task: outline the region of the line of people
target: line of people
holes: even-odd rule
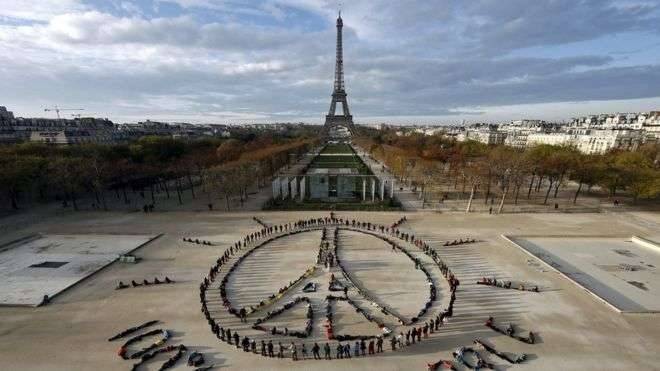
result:
[[[398,220],[392,224],[390,226],[391,229],[395,229],[399,227],[402,224],[407,221],[407,219],[405,215]]]
[[[494,322],[494,319],[491,315],[486,322],[485,325],[495,331],[513,338],[525,343],[532,344],[536,343],[536,338],[533,332],[531,331],[528,332],[528,337],[519,336],[515,334],[515,326],[511,323],[504,329],[497,327]]]
[[[335,335],[333,327],[333,317],[332,306],[333,302],[340,300],[341,301],[345,301],[354,308],[356,312],[362,315],[368,321],[376,324],[380,331],[387,335],[392,332],[385,324],[374,317],[357,305],[357,303],[348,297],[345,292],[344,297],[331,295],[326,296],[326,321],[325,325],[328,339],[335,339],[341,341],[359,339],[366,339],[377,338],[377,336],[355,335]]]
[[[201,240],[197,238],[195,239],[189,238],[185,238],[185,236],[182,240],[185,242],[192,243],[200,245],[214,246],[215,245],[211,242],[206,240]]]
[[[257,223],[261,225],[261,226],[265,228],[269,228],[270,226],[259,218],[255,216],[251,219]]]
[[[501,352],[497,350],[492,346],[489,345],[483,341],[479,339],[475,339],[473,344],[479,345],[483,348],[490,353],[495,355],[500,358],[503,359],[512,364],[518,364],[524,362],[527,358],[526,354],[517,355],[514,357],[509,356],[507,353]]]
[[[273,335],[280,334],[278,335],[292,336],[300,338],[305,338],[311,335],[313,328],[313,323],[314,317],[310,299],[306,297],[297,297],[297,298],[278,309],[267,313],[265,317],[257,319],[252,327],[253,329],[270,332]],[[281,330],[276,327],[272,327],[270,330],[260,324],[271,319],[290,309],[301,302],[307,303],[306,319],[307,319],[304,331],[289,331],[287,327]]]
[[[486,369],[494,369],[495,366],[491,363],[487,362],[476,350],[470,347],[458,347],[452,354],[457,362],[463,365],[469,369],[475,370]],[[469,354],[473,354],[476,359],[476,364],[471,364],[466,357]]]
[[[495,278],[489,279],[491,278],[482,277],[481,281],[477,281],[477,284],[482,285],[490,286],[507,289],[511,289],[515,290],[522,291],[534,292],[539,293],[540,291],[537,285],[535,286],[525,286],[522,282],[517,285],[513,285],[511,281],[505,281],[499,280],[499,281]]]
[[[400,232],[397,228],[388,228],[381,225],[338,218],[332,212],[330,217],[301,220],[293,223],[271,226],[250,234],[230,247],[218,260],[216,265],[210,269],[209,275],[200,286],[200,300],[202,304],[202,311],[205,315],[214,334],[221,340],[235,343],[247,351],[251,350],[254,339],[244,339],[239,343],[240,336],[235,331],[232,335],[229,329],[223,329],[210,315],[206,301],[206,291],[219,272],[222,265],[228,261],[236,253],[256,241],[274,234],[285,232],[292,234],[299,233],[326,225],[346,225],[390,234],[411,243],[424,250],[426,254],[432,257],[449,283],[452,293],[449,307],[428,324],[428,322],[416,329],[415,333],[419,330],[421,335],[426,327],[431,332],[438,329],[442,321],[441,317],[451,317],[453,313],[453,304],[455,300],[455,292],[458,285],[458,281],[434,250],[430,249],[426,243],[409,234]],[[230,312],[243,320],[246,315],[237,310],[231,308],[226,293],[226,278],[237,265],[237,261],[225,276],[220,287],[223,302]],[[401,342],[392,336],[392,350]],[[249,253],[275,239],[272,238],[256,246]],[[269,346],[264,344],[264,350],[267,355]],[[244,254],[239,260],[243,259],[249,254]],[[256,353],[256,342],[254,346]],[[405,336],[401,334],[401,339]]]
[[[126,284],[123,283],[123,281],[119,281],[115,289],[118,290],[127,288],[132,287],[136,287],[156,285],[167,284],[172,284],[176,282],[177,281],[172,280],[168,277],[166,275],[165,279],[161,280],[160,280],[156,277],[153,282],[151,282],[146,279],[143,280],[142,283],[139,283],[134,280],[132,280],[130,285]]]
[[[448,241],[444,242],[443,246],[454,246],[472,243],[476,243],[477,241],[476,239],[472,238],[466,238],[464,241],[462,238],[458,240]]]
[[[382,313],[386,315],[390,315],[396,318],[400,324],[408,324],[411,322],[403,317],[395,313],[389,308],[370,295],[366,290],[356,283],[357,281],[352,278],[348,272],[346,268],[338,257],[336,257],[336,263],[345,279],[353,285],[360,296],[371,302],[371,305],[379,309]],[[338,237],[335,237],[334,243],[336,247],[338,241]]]

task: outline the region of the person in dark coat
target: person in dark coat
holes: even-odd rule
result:
[[[274,347],[272,341],[273,340],[269,340],[268,345],[267,343],[268,357],[274,357]]]
[[[326,360],[330,360],[331,358],[331,349],[328,343],[325,343],[324,348],[324,355]]]

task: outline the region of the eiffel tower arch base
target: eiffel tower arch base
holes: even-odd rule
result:
[[[352,120],[352,116],[335,116],[327,115],[326,118],[324,128],[324,134],[328,136],[334,136],[331,134],[341,130],[336,130],[343,128],[351,135],[355,134],[355,127]]]

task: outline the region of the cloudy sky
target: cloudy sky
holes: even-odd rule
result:
[[[0,0],[0,103],[21,116],[44,116],[43,107],[84,108],[87,115],[107,117],[119,122],[153,119],[213,123],[300,120],[320,123],[329,106],[332,87],[337,1],[321,0]],[[357,122],[448,123],[534,118],[559,120],[586,113],[660,110],[660,0],[351,0],[344,3],[346,81],[350,104]]]

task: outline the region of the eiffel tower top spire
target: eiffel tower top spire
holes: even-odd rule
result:
[[[336,57],[335,81],[334,86],[334,92],[342,92],[345,90],[344,83],[343,56],[343,21],[341,17],[341,9],[339,15],[337,19],[337,26]]]

